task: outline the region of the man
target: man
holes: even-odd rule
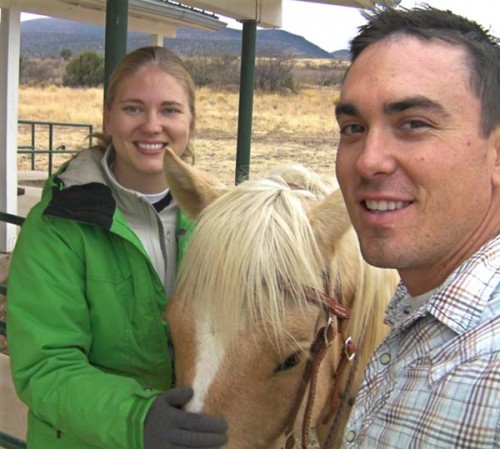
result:
[[[371,359],[344,435],[344,448],[500,448],[500,61],[500,48],[497,40],[475,23],[446,11],[422,7],[411,10],[389,9],[374,12],[351,44],[353,61],[345,79],[336,112],[341,134],[336,163],[337,176],[365,258],[370,264],[399,270],[401,282],[387,310],[386,322],[391,328],[389,335]]]

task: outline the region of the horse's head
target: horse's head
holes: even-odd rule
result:
[[[330,399],[347,385],[356,387],[360,379],[348,375],[350,368],[343,370],[347,374],[336,383],[335,376],[344,346],[343,337],[363,338],[362,351],[369,353],[381,338],[383,305],[395,283],[386,281],[388,275],[363,263],[339,190],[320,182],[318,175],[296,167],[275,177],[245,182],[236,187],[226,188],[212,177],[184,163],[171,152],[167,150],[165,167],[169,187],[180,206],[197,220],[197,227],[179,272],[178,282],[166,313],[175,347],[177,384],[193,386],[195,395],[187,408],[226,418],[229,426],[229,448],[234,449],[271,449],[283,446],[286,433],[294,433],[299,440],[305,418],[314,429],[331,411]],[[320,349],[329,319],[334,326],[326,330],[334,344]],[[345,311],[337,302],[353,310],[349,324],[342,317]],[[306,407],[307,397],[316,399]],[[325,357],[316,356],[314,352],[325,352]],[[364,365],[366,356],[359,361],[358,366]]]

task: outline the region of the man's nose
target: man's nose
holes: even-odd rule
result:
[[[371,178],[378,175],[388,174],[394,171],[397,163],[394,152],[395,144],[394,140],[386,131],[379,129],[370,129],[367,134],[363,144],[362,150],[357,160],[357,169],[360,175],[365,178]]]

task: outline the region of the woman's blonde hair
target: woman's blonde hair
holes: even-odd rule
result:
[[[174,52],[166,48],[157,46],[150,46],[137,49],[127,54],[118,62],[111,75],[106,93],[105,102],[105,107],[111,108],[115,98],[118,87],[123,80],[146,66],[155,65],[162,69],[165,73],[173,77],[184,86],[187,95],[189,108],[191,115],[191,126],[193,130],[196,119],[195,94],[195,87],[194,82],[186,65]],[[98,140],[97,147],[104,150],[108,147],[111,142],[111,136],[103,132],[92,135]],[[182,155],[183,160],[190,160],[194,163],[195,156],[190,141]]]

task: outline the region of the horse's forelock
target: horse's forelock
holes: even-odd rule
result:
[[[233,341],[239,326],[260,324],[276,336],[280,335],[285,306],[284,298],[301,306],[305,302],[303,287],[321,288],[321,257],[304,205],[316,197],[311,193],[301,190],[293,190],[281,179],[262,179],[255,181],[247,181],[218,199],[202,213],[179,274],[178,289],[185,301],[189,301],[199,319],[209,320],[216,336],[224,341]],[[287,289],[282,288],[286,279]]]

